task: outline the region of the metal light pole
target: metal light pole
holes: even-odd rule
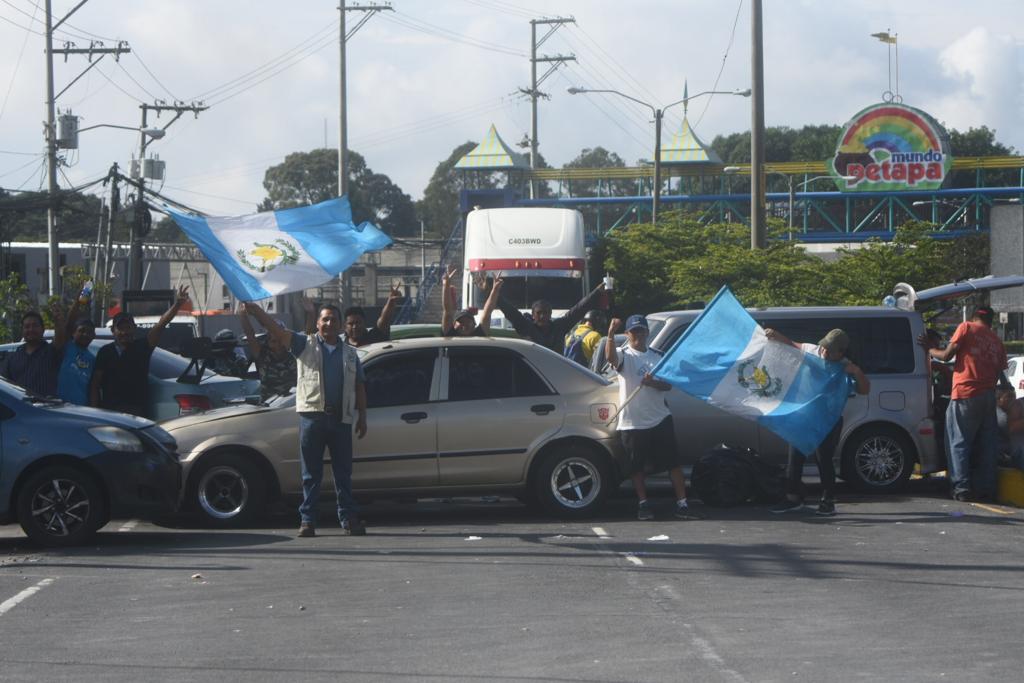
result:
[[[47,57],[46,82],[47,96],[46,103],[47,125],[46,138],[47,146],[48,190],[47,227],[48,249],[48,290],[50,295],[59,293],[59,243],[56,222],[56,194],[58,190],[57,177],[57,132],[55,128],[55,108],[52,33],[52,19],[51,0],[45,0],[45,49]]]
[[[751,236],[751,249],[760,249],[766,247],[765,212],[765,180],[763,169],[765,158],[764,131],[764,97],[762,19],[761,0],[751,0],[752,62],[751,72],[752,76],[751,85],[753,91],[751,133],[751,201],[750,214]]]
[[[661,184],[661,130],[664,113],[670,108],[680,104],[686,104],[691,100],[701,96],[714,94],[733,95],[744,97],[749,97],[751,93],[750,89],[739,91],[705,91],[679,100],[661,108],[657,108],[646,102],[616,90],[606,89],[594,89],[575,87],[569,87],[567,91],[571,95],[597,93],[614,94],[634,102],[650,109],[653,115],[655,124],[654,175],[654,182],[652,190],[652,223],[656,224],[657,216],[660,206]]]

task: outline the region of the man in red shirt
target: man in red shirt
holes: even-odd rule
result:
[[[974,498],[989,498],[995,495],[999,432],[997,423],[995,387],[1007,365],[1007,356],[1002,342],[992,330],[993,310],[985,305],[976,308],[971,320],[960,324],[945,349],[929,348],[928,355],[944,362],[955,355],[955,360],[951,398],[946,414],[947,459],[953,499],[965,501]]]

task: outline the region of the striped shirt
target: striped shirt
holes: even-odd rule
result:
[[[44,341],[34,352],[28,353],[26,344],[22,344],[14,351],[7,354],[0,366],[0,375],[31,392],[43,396],[56,396],[58,374],[63,356],[62,350],[54,347],[51,343]]]

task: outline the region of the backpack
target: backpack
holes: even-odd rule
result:
[[[748,449],[720,444],[698,460],[692,469],[690,484],[697,496],[707,505],[718,507],[730,507],[751,500],[760,503],[772,503],[780,501],[785,493],[784,469],[780,466],[769,463],[760,458],[756,452]]]
[[[583,341],[593,330],[587,329],[582,334],[574,333],[567,339],[563,352],[563,356],[571,360],[584,367],[589,367],[589,363],[586,358]]]

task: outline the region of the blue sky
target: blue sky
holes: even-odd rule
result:
[[[393,0],[395,12],[374,16],[348,42],[349,140],[375,171],[387,174],[415,199],[420,196],[436,164],[465,140],[479,140],[492,121],[511,145],[530,131],[530,104],[515,92],[529,84],[529,17],[573,16],[577,22],[554,33],[540,50],[546,54],[576,54],[577,62],[556,71],[541,87],[552,96],[539,105],[539,148],[552,166],[566,163],[586,147],[605,146],[631,163],[651,155],[653,128],[646,110],[613,96],[570,96],[569,85],[617,89],[657,106],[681,99],[685,80],[691,93],[747,88],[750,80],[750,4],[745,0]],[[58,106],[82,117],[82,127],[102,123],[138,126],[140,101],[202,98],[212,107],[197,118],[187,115],[149,148],[168,163],[164,193],[214,215],[248,213],[263,197],[262,172],[291,152],[324,146],[337,146],[338,78],[335,0],[166,0],[160,3],[90,0],[68,21],[66,38],[84,47],[92,36],[128,41],[135,52],[115,64],[109,57],[59,99]],[[766,125],[841,124],[864,106],[879,101],[887,85],[887,48],[869,34],[887,29],[899,35],[900,90],[905,102],[958,129],[988,124],[1002,142],[1024,151],[1024,46],[1017,30],[1024,22],[1024,2],[929,0],[837,2],[821,0],[764,0]],[[38,189],[45,177],[40,171],[45,89],[41,0],[1,0],[0,5],[0,187]],[[103,129],[84,132],[60,183],[79,183],[102,175],[114,160],[126,166],[138,141],[132,132]],[[692,100],[688,117],[702,139],[750,128],[749,99],[719,96]],[[82,56],[56,62],[58,91],[88,64]],[[272,67],[231,90],[225,85],[268,63]],[[75,2],[54,0],[54,13],[63,16]],[[666,120],[667,132],[679,124],[680,106]],[[293,61],[275,62],[298,45]],[[360,15],[349,12],[349,27]]]

